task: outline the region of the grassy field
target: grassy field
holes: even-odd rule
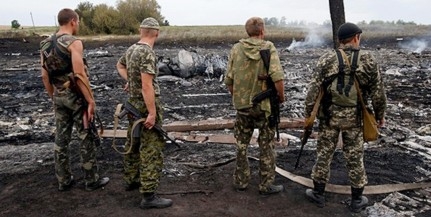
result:
[[[213,43],[224,42],[230,42],[238,40],[246,36],[244,26],[236,26],[162,26],[159,40],[164,41],[175,41],[180,42],[187,41],[188,43],[201,42]],[[385,26],[377,26],[367,25],[362,27],[364,31],[363,37],[370,38],[397,37],[430,36],[431,32],[431,25],[405,25],[397,26],[393,25]],[[323,38],[332,39],[330,27],[319,26],[309,27],[280,27],[268,26],[266,30],[266,39],[279,41],[295,39],[300,40],[305,38],[311,31]],[[56,31],[57,27],[25,27],[15,30],[11,29],[10,26],[0,26],[0,38],[28,37],[35,36],[40,36],[52,34]],[[85,40],[103,40],[129,38],[130,40],[130,35],[93,35],[91,36],[80,36]],[[135,35],[136,39],[139,36]]]

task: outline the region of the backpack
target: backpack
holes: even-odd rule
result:
[[[347,59],[347,57],[344,52],[345,51],[336,50],[338,61],[338,74],[331,77],[332,81],[327,82],[330,83],[326,89],[331,97],[331,102],[336,105],[343,107],[354,107],[358,106],[358,94],[357,90],[354,85],[355,76],[355,72],[357,68],[357,63],[359,55],[359,51],[353,51],[353,59],[351,65],[348,63],[351,62],[347,60],[347,64],[350,72],[346,75],[345,65],[343,59]]]
[[[72,66],[71,56],[61,51],[57,44],[57,38],[56,34],[53,34],[50,41],[49,39],[46,43],[49,43],[49,46],[45,45],[41,46],[41,51],[43,59],[43,63],[42,66],[48,73],[50,80],[54,77],[65,75],[73,71]],[[60,37],[63,35],[59,36]]]

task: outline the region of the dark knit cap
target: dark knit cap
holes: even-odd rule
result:
[[[356,25],[352,23],[345,23],[341,25],[338,30],[338,39],[341,40],[349,38],[357,34],[362,33],[362,30]]]

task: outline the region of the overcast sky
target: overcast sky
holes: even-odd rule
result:
[[[301,21],[321,23],[327,20],[330,20],[328,0],[158,0],[161,10],[162,15],[168,20],[171,25],[234,25],[238,24],[243,25],[248,18],[253,16],[268,17],[275,17],[280,18],[284,15],[288,21]],[[409,21],[413,21],[419,24],[431,24],[431,0],[344,0],[345,7],[346,21],[357,23],[358,22],[364,20],[368,22],[372,20],[395,21],[400,20]],[[74,9],[82,0],[13,0],[11,1],[1,0],[0,15],[0,25],[11,25],[11,21],[16,19],[22,26],[32,26],[31,12],[36,26],[53,26],[56,20],[56,16],[59,10],[66,7]],[[104,3],[115,7],[117,0],[87,0],[95,5]]]

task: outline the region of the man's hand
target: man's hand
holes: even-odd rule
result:
[[[279,103],[283,103],[285,101],[284,88],[284,84],[283,80],[280,80],[274,83],[274,84],[277,91],[277,94],[279,99]]]
[[[379,120],[378,121],[378,127],[380,128],[384,127],[385,123],[385,119],[383,118]]]
[[[124,87],[123,90],[127,92],[129,91],[129,82],[127,82]]]
[[[144,125],[147,129],[151,129],[155,124],[156,115],[150,114],[149,114],[146,119],[144,123]]]
[[[87,111],[88,117],[88,121],[91,122],[93,121],[95,111],[96,107],[96,105],[94,101],[90,102],[88,102]]]

